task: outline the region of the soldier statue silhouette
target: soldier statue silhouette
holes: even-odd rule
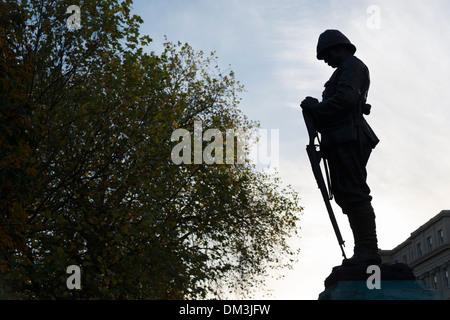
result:
[[[342,265],[382,264],[378,253],[377,238],[374,210],[371,203],[370,189],[366,181],[367,177],[366,167],[371,153],[379,141],[375,134],[365,120],[363,114],[370,114],[370,106],[366,103],[370,82],[369,71],[366,65],[355,56],[356,48],[343,33],[337,30],[327,30],[320,35],[317,46],[317,59],[322,60],[336,70],[325,84],[321,103],[317,98],[307,97],[301,102],[301,109],[314,119],[314,124],[321,136],[320,149],[321,156],[328,161],[331,184],[331,190],[336,202],[347,216],[354,238],[354,253],[352,257],[343,259]]]

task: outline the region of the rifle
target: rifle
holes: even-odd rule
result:
[[[308,156],[310,160],[313,173],[317,183],[322,195],[330,219],[339,244],[344,260],[346,257],[344,250],[344,241],[341,235],[333,210],[331,206],[330,200],[332,200],[332,195],[331,188],[327,189],[322,172],[320,166],[320,162],[322,158],[327,176],[327,182],[330,187],[327,162],[326,159],[321,156],[320,150],[321,149],[317,150],[318,146],[320,149],[320,143],[317,131],[315,127],[314,120],[311,114],[304,110],[303,111],[303,115],[306,126],[308,131],[309,139],[309,143],[306,148]],[[318,145],[314,144],[317,137],[319,143]]]

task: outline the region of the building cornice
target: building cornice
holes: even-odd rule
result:
[[[414,268],[436,256],[446,251],[450,251],[450,244],[444,244],[424,254],[420,257],[412,261],[408,264],[410,267]]]

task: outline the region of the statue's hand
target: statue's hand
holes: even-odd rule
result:
[[[319,102],[318,99],[311,97],[306,97],[302,102],[300,105],[303,110],[314,111],[315,108]]]

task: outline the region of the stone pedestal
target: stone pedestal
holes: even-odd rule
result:
[[[441,295],[437,290],[433,290],[427,287],[424,282],[417,281],[411,269],[406,264],[384,264],[376,266],[380,272],[378,274],[366,266],[342,266],[334,267],[331,273],[325,281],[325,290],[319,296],[319,300],[441,300]]]

